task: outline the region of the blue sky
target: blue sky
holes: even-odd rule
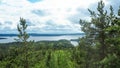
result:
[[[81,32],[79,22],[80,19],[90,20],[90,16],[88,11],[86,10],[89,8],[93,10],[95,10],[97,6],[98,1],[101,1],[99,0],[0,0],[0,33],[17,33],[17,25],[19,22],[20,17],[22,17],[27,20],[28,27],[27,31],[30,33],[77,33]],[[107,6],[113,5],[115,12],[119,6],[120,0],[102,0],[105,2],[106,6],[107,9],[109,7]]]
[[[43,0],[28,0],[29,2],[34,3],[42,1]]]

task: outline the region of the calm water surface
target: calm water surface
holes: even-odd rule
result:
[[[66,35],[62,36],[30,36],[29,40],[40,41],[57,41],[63,39],[69,40],[73,39],[77,39],[83,36],[81,35]],[[10,36],[12,37],[8,36],[9,37],[4,36],[0,36],[0,38],[6,38],[8,39],[1,39],[0,42],[0,43],[4,43],[15,42],[14,38],[15,39],[17,39],[17,36]],[[75,41],[71,41],[71,42],[73,45],[77,45],[79,44]]]

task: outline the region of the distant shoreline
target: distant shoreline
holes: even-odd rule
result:
[[[84,35],[84,33],[76,33],[64,34],[41,34],[33,33],[29,33],[30,36],[60,36],[73,35]],[[18,34],[0,34],[1,37],[6,36],[12,37],[13,36],[18,36]]]
[[[3,39],[8,39],[6,38],[0,38],[0,40]]]

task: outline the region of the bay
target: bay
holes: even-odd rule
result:
[[[63,35],[59,36],[29,36],[31,37],[27,40],[34,40],[35,42],[40,41],[54,41],[63,40],[61,39],[69,40],[72,44],[76,46],[77,44],[78,46],[78,42],[76,41],[70,40],[73,39],[77,39],[82,37],[84,35]],[[14,40],[19,38],[16,36],[0,36],[0,38],[6,38],[4,39],[0,39],[0,43],[7,43],[14,42],[16,41]]]

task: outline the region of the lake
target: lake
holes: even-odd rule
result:
[[[71,39],[77,39],[83,36],[84,35],[64,35],[60,36],[30,36],[29,40],[40,41],[57,41],[63,39],[70,40],[72,44],[76,46],[77,44],[78,46],[78,42],[76,41],[71,41]],[[2,39],[0,39],[0,43],[4,43],[15,42],[14,38],[15,39],[19,38],[16,36],[0,36],[0,38],[4,38]],[[6,39],[5,40],[5,38],[6,38]]]

